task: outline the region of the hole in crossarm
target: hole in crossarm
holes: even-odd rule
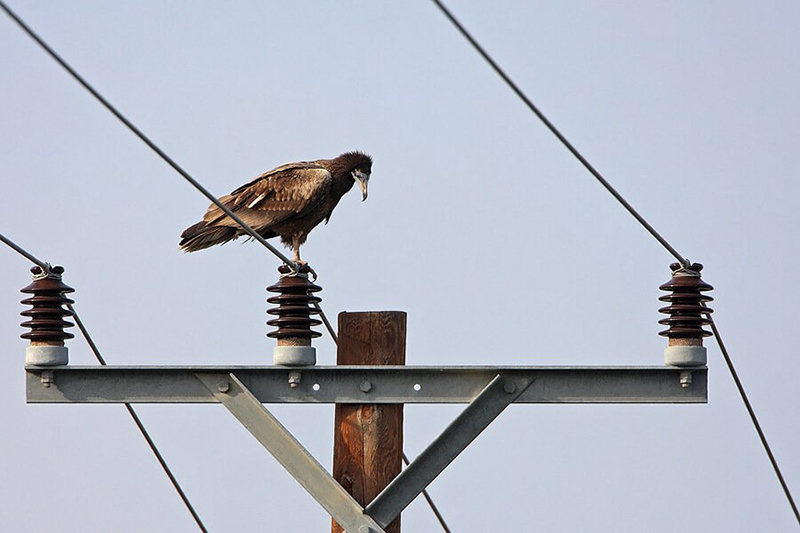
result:
[[[320,386],[318,383],[314,383],[312,386],[312,388],[315,392],[320,390],[321,387]]]
[[[422,388],[420,384],[419,383],[415,383],[413,387],[414,391],[419,392],[421,389]]]

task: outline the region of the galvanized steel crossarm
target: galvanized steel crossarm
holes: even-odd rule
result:
[[[384,527],[391,523],[451,462],[519,396],[536,380],[532,375],[518,376],[511,378],[497,374],[472,401],[434,441],[367,506],[366,512]]]
[[[513,379],[535,378],[534,382],[514,403],[707,403],[707,367],[682,368],[665,366],[321,366],[297,368],[270,366],[77,366],[43,367],[28,366],[27,371],[27,402],[32,403],[217,403],[218,399],[195,378],[195,374],[235,374],[261,403],[406,403],[411,404],[470,403],[498,373]],[[291,374],[295,387],[288,381]]]
[[[369,516],[364,514],[364,510],[358,503],[258,400],[238,378],[235,374],[213,373],[201,373],[196,374],[196,379],[245,426],[245,427],[334,519],[350,533],[360,533],[366,531],[373,533],[383,533],[383,529]]]

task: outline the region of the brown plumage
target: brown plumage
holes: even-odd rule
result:
[[[305,242],[310,231],[322,221],[328,221],[334,209],[343,195],[350,190],[355,182],[359,182],[364,201],[367,197],[367,185],[371,172],[372,160],[369,156],[360,152],[348,152],[336,158],[286,164],[262,174],[219,200],[264,238],[279,236],[284,245],[293,247],[295,261],[300,262],[299,247]],[[186,229],[181,235],[180,247],[187,252],[193,252],[233,240],[246,233],[213,203],[208,209],[202,221]]]

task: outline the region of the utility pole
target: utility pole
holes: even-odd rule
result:
[[[358,503],[365,507],[400,473],[402,466],[403,434],[403,404],[349,404],[337,403],[335,409],[333,476]],[[406,342],[406,313],[398,311],[340,313],[338,317],[339,339],[337,357],[337,365],[404,365]],[[400,515],[384,530],[388,533],[401,533]],[[358,386],[365,396],[377,385],[366,380]],[[345,530],[332,519],[331,533],[341,533]]]

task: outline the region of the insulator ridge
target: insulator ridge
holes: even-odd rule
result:
[[[73,334],[64,331],[65,328],[74,327],[74,324],[64,319],[74,314],[70,310],[63,308],[67,304],[71,304],[75,302],[64,295],[75,290],[62,282],[61,275],[64,271],[63,267],[57,266],[52,268],[51,272],[44,272],[40,266],[33,266],[30,271],[34,274],[34,281],[20,291],[32,296],[21,301],[21,304],[33,306],[20,314],[30,319],[21,324],[22,327],[30,328],[30,332],[25,333],[20,336],[34,343],[54,344],[63,345],[65,340],[74,338]]]
[[[660,308],[658,312],[670,315],[666,318],[659,320],[659,324],[669,326],[666,330],[659,332],[659,335],[674,339],[700,339],[713,335],[710,331],[702,328],[712,323],[705,315],[714,311],[704,304],[714,300],[709,295],[701,293],[713,290],[712,286],[701,280],[700,275],[703,265],[696,263],[687,268],[675,262],[670,267],[673,273],[671,280],[661,285],[658,289],[671,292],[660,297],[660,301],[670,303],[667,307]]]
[[[314,305],[322,301],[320,297],[312,294],[321,291],[321,287],[309,281],[308,276],[310,269],[306,266],[300,267],[299,272],[293,275],[291,270],[287,265],[282,265],[277,269],[281,274],[281,279],[275,284],[268,287],[267,291],[278,294],[267,299],[268,303],[277,304],[277,307],[270,308],[267,313],[278,317],[267,322],[268,325],[279,328],[267,334],[269,338],[285,339],[292,338],[309,340],[323,335],[310,328],[322,324],[320,320],[310,317],[320,313]]]

